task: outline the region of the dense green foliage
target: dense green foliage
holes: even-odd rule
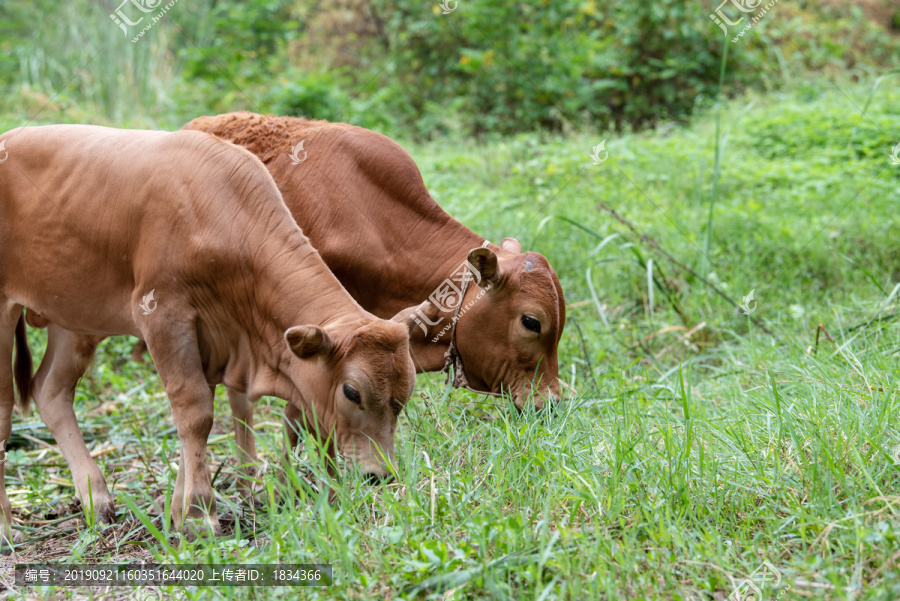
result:
[[[737,45],[709,19],[710,7],[693,1],[565,0],[530,3],[491,3],[451,0],[452,13],[442,15],[441,6],[410,0],[386,0],[304,3],[288,0],[242,1],[180,0],[135,44],[130,40],[141,26],[130,28],[126,37],[109,17],[120,5],[111,1],[75,0],[60,5],[54,0],[9,0],[0,6],[0,88],[11,102],[34,114],[52,97],[51,109],[63,118],[70,101],[90,108],[93,119],[175,127],[200,114],[240,109],[349,121],[383,131],[425,137],[439,134],[531,131],[539,128],[558,131],[639,127],[689,116],[697,106],[717,94],[721,49],[730,45],[729,90],[785,87],[801,71],[866,73],[900,64],[900,41],[857,9],[838,4],[780,3]],[[142,15],[129,2],[122,10],[133,20]],[[153,7],[161,0],[144,0]]]

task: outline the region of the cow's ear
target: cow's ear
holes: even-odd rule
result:
[[[504,249],[517,254],[521,254],[523,250],[521,244],[517,239],[513,238],[504,238],[501,242],[500,247]]]
[[[333,341],[323,329],[314,325],[303,325],[290,328],[285,333],[285,339],[292,352],[298,357],[302,359],[307,359],[321,354],[325,354],[329,352],[333,346]]]
[[[496,254],[492,250],[482,247],[470,251],[468,257],[468,265],[476,283],[483,288],[489,284],[494,286],[500,283],[501,277],[501,271]]]
[[[440,317],[440,310],[433,304],[430,301],[426,300],[419,305],[410,307],[402,310],[397,314],[391,318],[391,321],[403,324],[407,327],[411,336],[419,329],[424,330],[427,336],[427,329],[429,325],[435,325]]]

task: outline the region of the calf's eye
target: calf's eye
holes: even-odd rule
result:
[[[525,328],[540,335],[541,331],[541,324],[539,320],[531,316],[523,315],[521,319],[521,322]]]
[[[357,405],[361,405],[361,400],[360,393],[356,389],[349,385],[346,382],[343,386],[343,392],[346,398]]]

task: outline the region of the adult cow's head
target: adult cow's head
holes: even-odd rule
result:
[[[469,386],[480,391],[511,394],[517,408],[523,408],[527,400],[533,396],[535,407],[540,409],[548,402],[555,402],[559,397],[557,348],[565,323],[565,302],[558,278],[547,260],[540,254],[531,252],[523,253],[521,245],[514,238],[503,239],[499,254],[485,247],[471,250],[468,257],[479,291],[467,294],[466,310],[457,323],[457,345]]]
[[[302,395],[297,408],[306,414],[308,423],[315,424],[321,441],[330,436],[338,452],[358,466],[361,472],[373,481],[389,476],[389,464],[394,465],[394,437],[399,414],[411,396],[415,382],[415,371],[409,352],[409,331],[407,325],[373,318],[349,324],[334,324],[323,327],[308,325],[292,327],[284,334],[287,345],[298,360],[293,359],[289,374]]]

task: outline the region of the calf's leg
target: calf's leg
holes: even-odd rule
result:
[[[285,408],[284,429],[284,435],[282,455],[282,467],[283,471],[278,480],[287,485],[290,481],[287,475],[287,470],[291,469],[294,462],[293,457],[294,451],[299,444],[300,434],[305,427],[303,421],[302,414],[289,400]]]
[[[53,435],[72,473],[74,483],[85,514],[95,522],[110,523],[115,522],[115,507],[104,478],[85,443],[73,408],[76,385],[89,364],[102,337],[74,334],[51,323],[48,327],[48,338],[47,349],[34,381],[34,397],[40,416]]]
[[[22,311],[21,307],[0,296],[0,444],[2,444],[2,462],[0,462],[0,517],[0,547],[6,548],[11,545],[13,536],[12,527],[11,505],[6,492],[5,483],[6,445],[11,434],[12,418],[14,407],[14,391],[13,354],[15,343],[15,330]]]
[[[213,424],[214,410],[211,390],[203,372],[195,328],[192,322],[183,319],[185,312],[156,312],[144,320],[153,322],[143,328],[144,337],[169,399],[181,445],[179,468],[171,509],[173,522],[176,528],[192,535],[198,528],[216,534],[220,532],[215,500],[206,459],[207,440]]]
[[[286,406],[285,410],[284,429],[284,441],[283,452],[286,465],[290,464],[292,455],[299,442],[299,433],[305,429],[302,412],[298,409],[289,401]]]
[[[238,488],[248,499],[252,493],[253,480],[258,476],[257,457],[253,427],[253,403],[247,394],[227,388],[228,397],[232,412],[236,443],[238,449],[239,471]]]
[[[131,356],[132,360],[138,363],[145,363],[144,354],[147,349],[146,343],[142,340],[138,340],[132,348]]]

